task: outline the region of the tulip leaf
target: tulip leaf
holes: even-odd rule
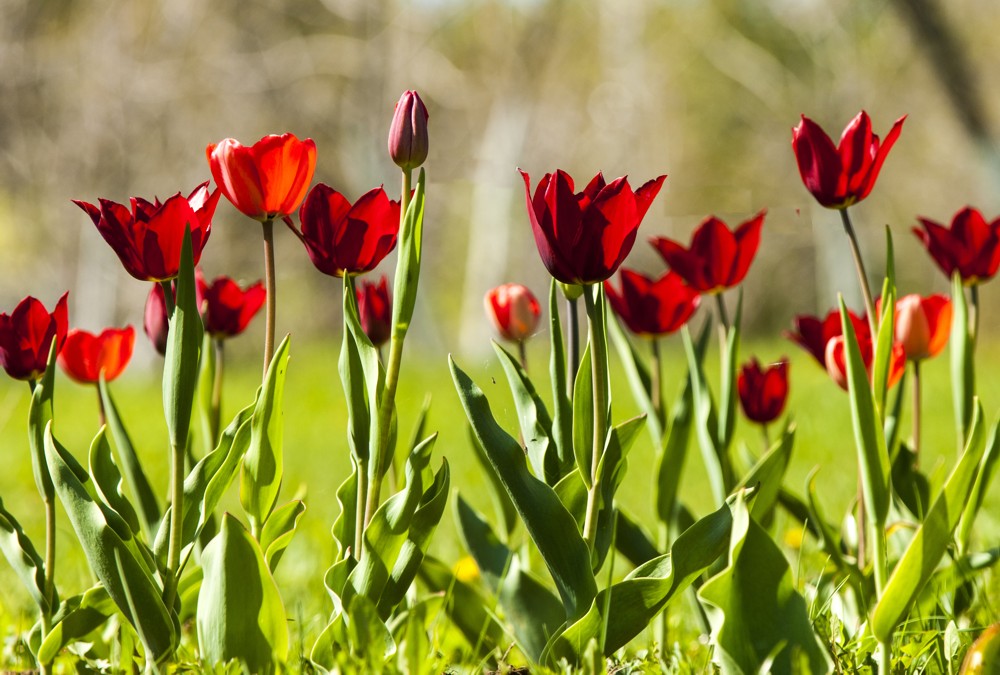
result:
[[[117,451],[115,459],[121,468],[127,490],[138,515],[140,524],[147,537],[151,542],[161,515],[159,502],[143,469],[107,384],[102,374],[98,385],[105,412],[107,423]]]
[[[721,454],[723,469],[728,465],[727,455],[733,436],[737,414],[737,395],[736,376],[741,329],[743,300],[742,286],[739,288],[737,306],[733,322],[726,332],[726,339],[723,345],[721,381],[720,385],[718,419],[718,449]],[[726,482],[727,491],[731,486],[732,476]],[[725,470],[722,477],[727,477]]]
[[[576,618],[586,611],[596,594],[596,581],[590,567],[590,552],[580,533],[575,520],[562,504],[553,489],[531,474],[519,444],[496,423],[484,394],[450,357],[449,365],[464,409],[476,436],[537,547],[559,591],[567,616]]]
[[[497,519],[502,526],[502,533],[506,536],[510,536],[517,524],[517,512],[502,482],[470,425],[467,428],[470,444],[473,448],[476,459],[489,482],[491,499]]]
[[[894,286],[886,279],[882,296],[882,315],[879,320],[878,325],[877,339],[874,348],[872,372],[872,386],[878,419],[882,421],[885,417],[885,407],[888,385],[893,363],[893,345],[895,338],[895,330],[894,321],[895,315],[896,295]]]
[[[104,586],[99,584],[82,594],[66,599],[52,618],[52,628],[44,637],[37,654],[38,662],[43,663],[51,663],[62,649],[73,642],[79,641],[104,626],[108,619],[117,612],[116,606]]]
[[[498,646],[503,638],[503,629],[490,608],[492,601],[483,595],[476,586],[460,578],[440,560],[427,555],[420,568],[419,575],[421,580],[431,592],[444,594],[446,615],[472,647],[475,658],[485,658]]]
[[[552,421],[539,395],[530,379],[515,357],[494,341],[493,346],[507,378],[519,419],[521,431],[529,461],[536,476],[542,478],[550,485],[555,484],[560,478],[560,468],[554,444],[551,439]]]
[[[176,448],[186,447],[200,370],[200,355],[204,329],[196,298],[196,287],[190,227],[187,226],[182,244],[176,292],[176,303],[168,324],[168,334],[163,374],[163,403],[171,447]]]
[[[299,520],[306,510],[306,504],[300,500],[294,500],[275,509],[261,530],[260,546],[271,573],[273,574],[284,552],[290,543],[295,533]]]
[[[340,509],[339,513],[332,527],[332,535],[337,545],[337,560],[349,554],[357,558],[358,552],[353,550],[356,540],[356,535],[358,508],[358,481],[361,470],[357,462],[356,458],[352,457],[352,472],[337,489],[336,496]],[[365,505],[361,505],[362,510]]]
[[[16,519],[4,506],[0,499],[0,550],[3,554],[39,609],[44,614],[50,614],[52,610],[46,590],[44,562]]]
[[[593,566],[596,571],[602,565],[615,537],[614,530],[615,521],[614,496],[624,477],[627,469],[627,455],[645,423],[645,415],[640,415],[613,427],[610,432],[597,469],[600,483],[598,520]]]
[[[348,607],[347,614],[349,619],[347,628],[352,651],[367,666],[363,670],[371,672],[380,670],[385,662],[396,652],[396,646],[391,634],[379,615],[375,604],[368,596],[358,595],[352,598]]]
[[[471,506],[459,493],[455,500],[455,517],[458,531],[464,546],[475,561],[486,584],[494,594],[498,591],[509,568],[513,553],[496,535],[488,520]]]
[[[139,548],[126,523],[113,511],[94,499],[91,493],[81,480],[81,468],[52,436],[50,423],[46,431],[46,456],[54,485],[92,570],[122,613],[144,638],[149,651],[148,658],[157,661],[171,653],[177,643],[179,629],[175,618],[163,603],[162,592],[149,567],[152,563]]]
[[[564,474],[572,469],[574,459],[572,428],[573,411],[567,390],[568,375],[563,334],[558,305],[560,294],[557,281],[553,278],[550,284],[549,301],[550,329],[550,375],[553,397],[553,409],[551,438],[554,444],[560,467],[560,473]]]
[[[198,639],[202,657],[210,663],[220,663],[235,659],[244,664],[250,672],[261,673],[274,672],[275,662],[282,663],[287,658],[289,641],[285,610],[278,590],[258,543],[234,516],[224,514],[220,531],[203,552],[204,579],[198,601],[197,616]]]
[[[923,587],[931,577],[953,539],[953,534],[969,500],[978,476],[984,467],[981,462],[985,449],[982,415],[982,408],[977,399],[967,445],[965,450],[929,511],[895,567],[874,609],[871,621],[873,633],[880,642],[887,642],[906,616],[910,607]]]
[[[724,570],[707,581],[698,592],[712,628],[712,638],[715,648],[713,659],[724,675],[763,672],[792,674],[796,662],[793,656],[796,650],[808,660],[810,673],[831,673],[834,665],[812,627],[806,601],[794,588],[790,566],[779,548],[756,520],[743,500],[736,500],[733,505],[728,564]]]
[[[883,429],[875,407],[864,361],[862,357],[855,332],[842,297],[839,301],[843,334],[845,338],[845,355],[850,402],[865,504],[874,528],[884,528],[888,512],[890,497],[889,491],[890,467]]]
[[[973,411],[973,399],[975,390],[974,347],[969,326],[969,310],[961,277],[956,269],[952,277],[952,285],[951,300],[953,308],[953,314],[950,337],[951,373],[955,420],[957,432],[958,446],[960,450],[965,444]]]
[[[608,332],[614,344],[634,397],[641,411],[647,415],[647,428],[655,448],[662,447],[666,422],[662,410],[657,410],[653,403],[652,379],[648,369],[637,351],[622,329],[617,318],[611,315],[608,322]]]
[[[588,489],[593,485],[593,457],[594,411],[593,384],[591,362],[591,345],[588,343],[584,350],[576,376],[572,403],[573,411],[572,429],[573,433],[573,447],[577,467]]]
[[[53,418],[54,379],[57,348],[56,339],[52,340],[45,372],[37,382],[32,392],[28,418],[29,442],[33,474],[39,493],[45,502],[50,503],[55,499],[54,488],[47,464],[45,452],[45,427]]]
[[[779,441],[768,450],[749,471],[740,483],[739,488],[759,486],[758,491],[750,508],[751,516],[761,523],[766,523],[776,505],[786,472],[790,462],[795,436],[795,427],[790,425],[783,432]]]
[[[355,304],[353,279],[350,275],[344,277],[344,292],[343,307],[345,322],[342,347],[339,360],[339,370],[344,392],[348,418],[348,440],[351,451],[360,461],[366,468],[369,460],[371,437],[371,426],[373,410],[369,408],[369,401],[359,347],[355,334],[346,324]]]
[[[695,414],[696,434],[714,500],[719,504],[724,503],[727,494],[726,483],[726,472],[722,450],[714,434],[716,428],[715,419],[715,407],[689,330],[686,325],[682,330],[683,341],[688,360],[689,375],[691,379],[693,408]]]
[[[985,450],[969,498],[964,507],[956,535],[957,546],[960,553],[967,551],[971,535],[972,527],[985,499],[989,487],[997,470],[1000,457],[1000,423],[995,423],[990,431]]]
[[[637,519],[628,514],[619,506],[616,510],[617,523],[614,530],[615,534],[615,546],[618,551],[635,566],[641,565],[661,555],[648,534],[643,528]]]
[[[285,336],[277,349],[267,371],[261,393],[258,397],[250,423],[251,438],[244,458],[240,486],[240,500],[247,513],[253,533],[257,536],[274,507],[280,488],[283,471],[283,421],[282,402],[289,355],[289,337]]]
[[[114,461],[106,433],[100,433],[94,440],[89,452],[89,468],[95,487],[103,502],[124,520],[131,532],[139,532],[139,522],[135,511],[123,492],[123,480],[118,468]]]
[[[425,171],[421,168],[419,172],[415,191],[402,220],[399,235],[398,261],[393,290],[392,338],[394,341],[406,335],[413,313],[415,305],[422,258],[422,243],[425,196]]]

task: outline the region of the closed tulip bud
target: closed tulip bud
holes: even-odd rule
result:
[[[521,284],[506,283],[488,292],[485,297],[485,305],[487,314],[502,337],[510,341],[519,342],[531,336],[536,330],[541,312],[540,304],[530,290]]]
[[[410,171],[422,165],[427,158],[429,145],[427,124],[429,116],[426,108],[416,91],[406,90],[396,104],[388,139],[388,149],[393,162],[403,170]]]

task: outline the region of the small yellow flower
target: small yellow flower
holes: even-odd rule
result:
[[[801,548],[804,534],[804,530],[801,526],[789,528],[785,531],[783,541],[786,546],[792,549],[797,549]]]
[[[461,581],[468,583],[477,581],[479,578],[479,569],[474,559],[470,556],[464,556],[457,561],[453,569],[456,578]]]

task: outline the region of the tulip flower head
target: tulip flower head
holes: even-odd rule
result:
[[[924,230],[914,227],[913,232],[922,242],[938,266],[949,278],[957,271],[965,285],[974,285],[992,278],[1000,266],[1000,216],[989,223],[978,210],[967,206],[954,215],[950,228],[923,217],[918,218]]]
[[[525,286],[515,283],[506,283],[489,291],[484,298],[486,312],[497,331],[504,339],[515,342],[521,342],[533,335],[536,330],[541,314],[541,306],[534,294]]]
[[[104,379],[109,382],[117,378],[123,371],[129,362],[133,352],[135,332],[131,325],[121,329],[109,328],[96,335],[79,329],[69,331],[64,345],[58,356],[58,362],[66,374],[75,381],[82,384],[97,384],[103,372]]]
[[[153,284],[147,297],[144,309],[144,330],[156,350],[161,356],[165,355],[166,351],[169,328],[169,320],[163,288],[160,284]]]
[[[15,379],[29,381],[36,380],[45,372],[52,340],[56,340],[56,351],[61,350],[65,342],[68,329],[67,293],[63,293],[50,314],[40,301],[30,296],[24,298],[10,314],[0,313],[0,363],[9,376]]]
[[[950,299],[943,295],[933,295],[926,297],[912,294],[901,297],[896,303],[894,327],[895,331],[895,338],[902,346],[907,359],[917,361],[933,357],[940,353],[948,342],[952,316],[952,307]]]
[[[737,381],[738,394],[741,406],[748,419],[759,424],[768,424],[780,416],[786,403],[788,392],[788,361],[784,357],[778,362],[765,367],[761,366],[757,359],[753,358],[741,367]]]
[[[393,162],[403,170],[410,171],[423,164],[428,154],[428,111],[417,92],[406,90],[396,104],[389,132],[388,149]]]
[[[677,242],[665,237],[651,237],[650,242],[669,266],[694,289],[702,293],[717,293],[740,284],[745,277],[758,248],[760,240],[760,231],[767,211],[763,210],[731,231],[723,221],[713,216],[706,218],[697,228],[687,249]]]
[[[252,218],[263,222],[294,213],[305,196],[314,173],[316,161],[316,146],[312,139],[299,140],[294,134],[287,133],[280,135],[267,135],[251,146],[244,146],[232,137],[207,146],[206,152],[212,175],[221,192],[239,211]]]
[[[848,391],[846,356],[846,337],[842,334],[833,338],[826,344],[825,365],[829,375],[843,390]],[[894,342],[892,348],[887,385],[888,389],[896,385],[901,378],[905,369],[906,356],[902,343]],[[869,381],[872,377],[873,355],[873,347],[870,333],[867,329],[856,334],[861,354]]]
[[[625,176],[608,184],[599,172],[580,193],[574,193],[574,182],[568,174],[559,170],[554,174],[546,174],[539,182],[532,198],[530,176],[523,171],[528,212],[538,250],[543,263],[555,279],[567,284],[591,284],[601,282],[612,276],[632,249],[639,226],[651,203],[658,193],[666,176],[658,176],[633,192]]]
[[[371,190],[360,197],[353,205],[341,194],[321,182],[309,192],[300,210],[301,233],[287,220],[288,225],[305,246],[314,265],[319,271],[332,276],[342,277],[346,274],[359,274],[372,270],[395,247],[399,228],[400,203],[389,199],[382,187]]]
[[[186,228],[190,227],[193,256],[196,265],[210,236],[212,219],[220,196],[218,191],[209,192],[207,181],[199,185],[186,199],[180,192],[161,203],[157,198],[152,202],[134,196],[130,202],[132,208],[101,198],[98,206],[79,200],[73,201],[89,215],[100,233],[118,256],[127,272],[139,280],[156,282],[174,279],[179,271],[181,248]]]
[[[821,367],[826,368],[826,352],[828,343],[835,337],[842,335],[842,326],[839,310],[832,310],[822,319],[814,316],[800,315],[795,317],[793,331],[786,331],[782,334],[810,353]],[[865,316],[859,316],[849,309],[848,314],[856,335],[869,335],[870,331],[869,325]]]
[[[233,337],[243,332],[266,300],[266,292],[261,282],[257,282],[243,289],[233,280],[226,276],[218,276],[209,285],[199,273],[196,278],[201,299],[200,303],[205,329],[213,338],[222,339]]]
[[[365,281],[361,281],[359,286],[356,290],[356,296],[362,329],[376,348],[388,341],[391,336],[392,322],[392,304],[386,276],[384,274],[377,283]]]
[[[631,332],[643,336],[655,337],[675,332],[689,320],[699,305],[700,297],[698,292],[685,284],[680,276],[671,270],[655,281],[631,269],[623,268],[621,272],[621,292],[616,290],[610,280],[603,282],[609,304]]]
[[[834,146],[833,141],[815,122],[803,115],[799,124],[793,129],[792,145],[802,180],[808,190],[822,206],[835,209],[843,209],[866,198],[873,187],[888,153],[900,134],[905,115],[896,121],[883,142],[872,132],[871,121],[866,112],[862,111],[844,129],[838,146]]]

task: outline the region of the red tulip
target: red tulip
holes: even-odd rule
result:
[[[784,358],[778,362],[762,368],[757,359],[753,358],[741,367],[737,382],[738,393],[741,406],[747,418],[756,423],[766,424],[778,418],[784,409],[788,393],[788,361]]]
[[[667,237],[652,237],[650,241],[667,264],[693,288],[701,293],[716,293],[737,285],[743,280],[758,249],[761,229],[766,210],[761,211],[731,232],[723,221],[713,216],[706,218],[694,232],[689,250]]]
[[[522,341],[534,334],[540,318],[541,308],[537,299],[527,287],[516,283],[506,283],[489,291],[484,298],[486,312],[498,332],[504,339],[517,342]]]
[[[416,91],[406,90],[396,104],[388,138],[388,149],[391,157],[396,165],[405,170],[412,170],[423,164],[428,154],[428,131],[427,124],[429,116],[426,108]]]
[[[231,278],[224,276],[216,277],[211,284],[206,283],[200,272],[196,277],[201,299],[199,304],[202,308],[202,315],[205,331],[215,338],[222,339],[238,335],[243,332],[256,313],[260,310],[266,299],[266,292],[261,282],[257,282],[243,289]]]
[[[53,312],[49,313],[40,301],[30,296],[23,299],[10,315],[0,312],[0,364],[11,378],[21,380],[36,380],[45,372],[51,344],[55,338],[57,352],[62,348],[67,336],[68,323],[67,300],[68,293],[64,293],[58,300]]]
[[[356,291],[360,320],[362,328],[374,346],[379,347],[391,338],[392,318],[392,305],[386,277],[384,274],[377,283],[362,281]]]
[[[560,170],[553,174],[546,174],[539,183],[532,198],[529,174],[521,170],[524,181],[528,211],[537,247],[543,263],[554,278],[566,284],[589,284],[603,281],[612,276],[632,249],[639,225],[662,185],[665,175],[652,180],[633,192],[625,176],[607,185],[602,174],[595,176],[581,193],[574,193],[574,183],[569,175]]]
[[[943,295],[932,295],[927,297],[911,294],[901,298],[896,302],[894,327],[896,340],[902,344],[906,357],[911,360],[917,361],[933,357],[940,353],[948,342],[952,316],[952,307],[950,299]]]
[[[125,206],[103,198],[99,200],[100,207],[78,200],[73,201],[90,216],[100,233],[117,254],[128,273],[140,280],[157,282],[175,278],[178,274],[182,242],[186,228],[190,226],[192,247],[196,265],[211,233],[211,223],[219,197],[219,191],[209,192],[207,181],[199,186],[185,199],[180,192],[163,203],[154,198],[153,203],[138,197],[131,198],[131,211]]]
[[[144,309],[144,330],[156,350],[161,356],[165,355],[167,345],[169,321],[163,288],[160,284],[153,284],[147,297]]]
[[[913,231],[923,243],[938,266],[950,278],[956,270],[966,285],[973,285],[992,278],[1000,266],[1000,217],[988,223],[977,209],[966,206],[953,217],[950,229],[930,219],[918,218],[924,230],[914,227]]]
[[[831,339],[826,346],[825,361],[826,369],[833,380],[844,390],[848,390],[846,360],[846,339],[842,334]],[[900,380],[905,369],[906,356],[902,344],[898,342],[893,342],[887,385],[890,389]],[[870,381],[872,376],[873,355],[872,342],[868,331],[857,334],[861,355]]]
[[[873,187],[886,156],[898,137],[906,116],[899,118],[881,144],[878,136],[872,133],[871,122],[866,112],[861,111],[848,125],[843,132],[839,146],[835,147],[829,136],[814,122],[803,115],[798,126],[793,129],[792,145],[802,180],[806,187],[823,207],[842,209],[866,198]]]
[[[81,384],[91,384],[99,382],[102,371],[106,381],[110,382],[119,376],[129,362],[133,352],[135,332],[131,325],[121,329],[109,328],[97,335],[78,329],[69,332],[58,358],[59,364],[70,378]]]
[[[382,187],[371,190],[360,197],[353,205],[340,193],[321,182],[310,191],[300,209],[301,233],[288,221],[289,226],[304,244],[313,263],[318,270],[332,276],[342,277],[346,274],[359,274],[372,270],[395,247],[399,227],[400,205],[398,201],[390,201]]]
[[[826,367],[826,353],[827,345],[833,338],[842,335],[842,326],[839,310],[831,310],[822,321],[819,317],[803,315],[796,316],[794,321],[795,331],[785,331],[783,335],[803,348],[813,356],[821,367]],[[864,316],[859,316],[848,309],[848,314],[856,334],[868,336],[870,332],[869,324]]]
[[[262,222],[294,213],[304,198],[315,169],[316,159],[316,147],[312,138],[301,141],[291,133],[280,135],[267,135],[248,148],[231,138],[207,146],[206,152],[213,177],[220,190],[237,209],[246,215]]]
[[[687,322],[699,305],[700,297],[697,291],[685,285],[678,273],[668,272],[655,281],[633,270],[622,268],[621,273],[621,292],[616,291],[610,280],[603,283],[611,307],[633,333],[648,336],[657,336],[673,333]]]

